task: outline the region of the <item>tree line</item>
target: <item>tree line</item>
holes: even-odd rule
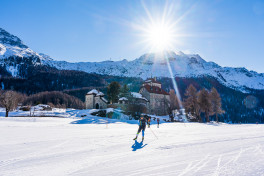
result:
[[[85,107],[84,102],[83,102],[79,99],[75,97],[62,92],[56,91],[46,92],[42,92],[28,96],[26,95],[12,90],[6,91],[1,90],[0,93],[0,105],[6,109],[6,117],[8,117],[9,112],[16,109],[17,108],[19,104],[23,106],[27,106],[29,107],[40,104],[46,104],[52,106],[50,107],[63,108],[67,108],[84,109]]]
[[[185,98],[183,103],[187,114],[192,116],[197,121],[202,122],[202,118],[201,114],[203,113],[205,117],[207,122],[210,122],[210,116],[215,116],[215,120],[219,123],[219,115],[223,114],[225,110],[222,110],[222,105],[221,98],[218,92],[214,87],[209,91],[204,88],[203,89],[199,91],[191,84],[186,90],[184,94],[186,98]]]

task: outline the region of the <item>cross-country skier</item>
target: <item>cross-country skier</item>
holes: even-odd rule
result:
[[[145,117],[143,116],[142,115],[139,119],[139,127],[136,137],[133,139],[136,140],[138,136],[138,135],[141,131],[142,129],[142,142],[144,139],[144,134],[146,126],[146,121],[147,121]]]
[[[157,128],[159,128],[159,124],[160,120],[161,119],[157,118]]]
[[[149,129],[150,127],[151,117],[148,116],[147,122],[148,126]]]

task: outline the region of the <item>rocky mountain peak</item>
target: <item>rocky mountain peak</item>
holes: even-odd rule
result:
[[[16,46],[22,48],[27,48],[29,47],[24,44],[23,43],[18,37],[11,34],[4,30],[5,29],[0,28],[0,43],[7,45]]]

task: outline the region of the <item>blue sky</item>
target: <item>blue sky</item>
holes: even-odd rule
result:
[[[0,0],[0,7],[1,15],[0,26],[9,32],[19,37],[31,48],[37,52],[44,53],[58,60],[64,60],[72,62],[83,61],[98,61],[107,60],[134,59],[150,51],[148,44],[144,43],[144,37],[138,27],[147,28],[145,27],[149,22],[149,14],[154,20],[159,19],[165,12],[168,21],[172,22],[177,21],[175,26],[177,33],[176,41],[170,49],[177,51],[182,51],[188,53],[196,53],[202,56],[206,61],[213,61],[222,66],[243,67],[260,72],[264,73],[264,0],[189,0],[175,1],[147,0],[143,1],[135,0],[49,0],[42,1],[30,0]]]

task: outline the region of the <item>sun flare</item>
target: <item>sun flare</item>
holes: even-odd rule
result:
[[[173,42],[173,33],[172,28],[171,30],[169,26],[162,24],[161,24],[157,23],[159,24],[154,24],[150,25],[146,31],[146,38],[148,45],[150,45],[152,49],[153,50],[158,51],[162,51],[168,49],[169,49]]]
[[[162,51],[170,51],[177,50],[183,46],[184,46],[186,37],[193,36],[187,33],[186,26],[190,23],[185,23],[186,21],[185,19],[192,10],[193,6],[188,9],[181,10],[182,5],[181,2],[171,1],[163,1],[166,2],[162,4],[148,3],[142,0],[142,6],[145,12],[139,16],[135,16],[134,20],[127,23],[131,26],[137,37],[138,42],[135,44],[139,45],[144,52],[148,51],[149,52],[157,52],[162,53]]]

